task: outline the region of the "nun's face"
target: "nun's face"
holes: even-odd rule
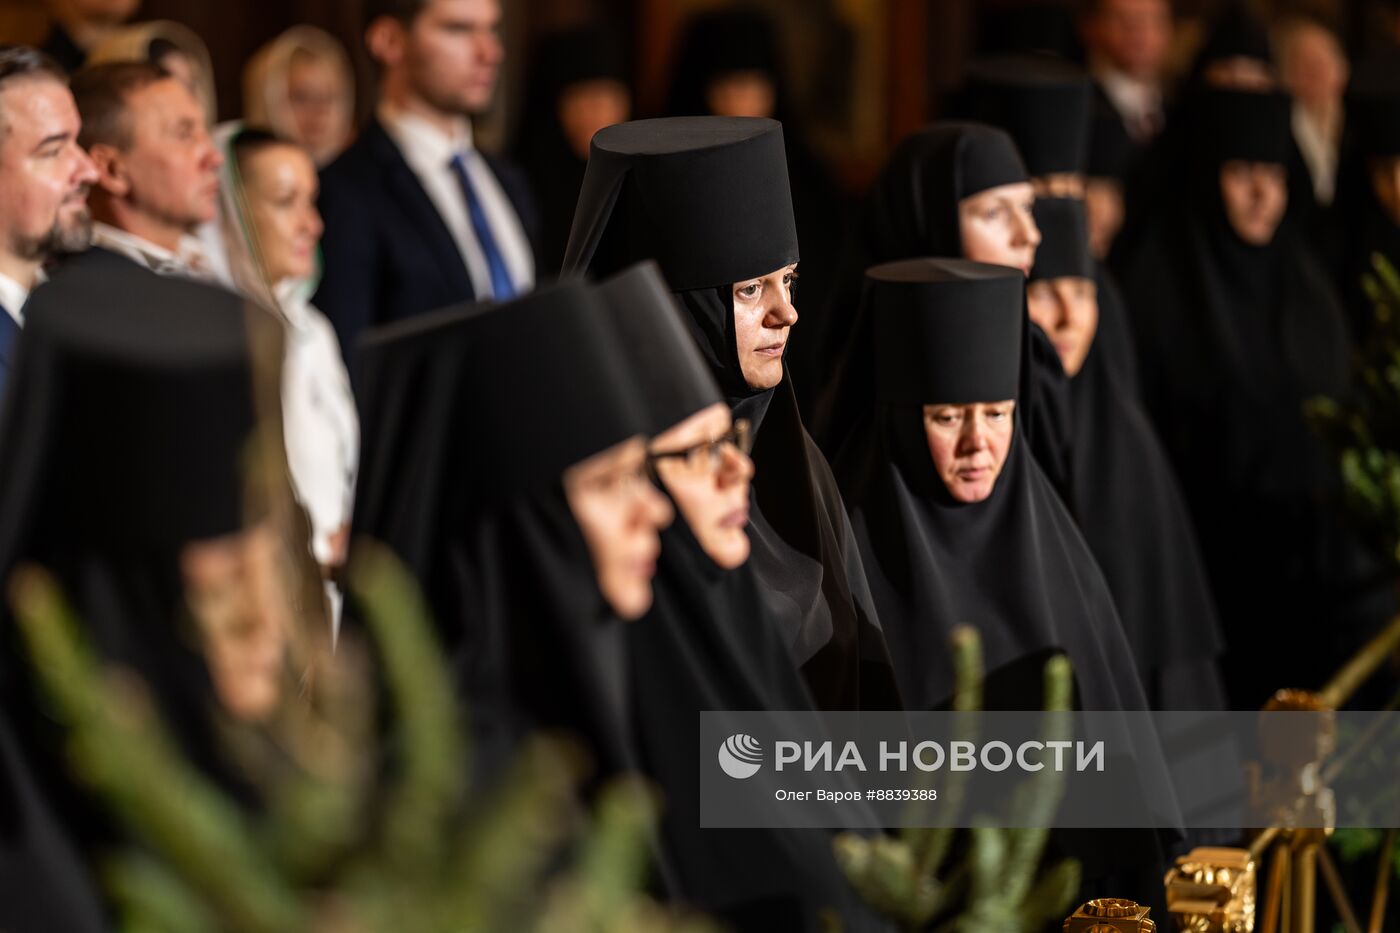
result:
[[[1067,375],[1073,377],[1080,371],[1091,347],[1098,323],[1098,309],[1095,283],[1091,279],[1075,277],[1063,277],[1031,282],[1027,288],[1029,313],[1033,321],[1045,331],[1055,346]]]
[[[993,491],[1009,451],[1013,432],[1014,400],[957,405],[925,405],[923,409],[924,430],[935,469],[953,498],[959,502],[974,503],[986,500]]]
[[[963,199],[959,203],[960,234],[964,259],[1018,268],[1029,275],[1041,237],[1033,216],[1035,193],[1031,183],[1025,182],[994,187]]]
[[[1370,165],[1371,184],[1377,200],[1389,218],[1400,226],[1400,157],[1372,158]]]
[[[721,567],[733,570],[749,557],[750,543],[745,530],[749,515],[749,489],[755,466],[747,454],[749,443],[747,422],[741,422],[736,432],[728,406],[717,402],[653,438],[650,449],[655,470],[706,554]]]
[[[1272,241],[1286,210],[1288,197],[1286,169],[1282,165],[1271,163],[1258,163],[1232,160],[1225,163],[1220,169],[1220,187],[1226,216],[1231,226],[1242,241],[1250,245],[1263,246]]]
[[[799,319],[792,301],[793,285],[797,277],[796,263],[762,277],[734,283],[733,294],[737,350],[742,373],[748,385],[755,389],[769,389],[779,384],[783,376],[783,356],[791,327]]]
[[[772,117],[776,104],[776,91],[770,77],[760,69],[722,74],[711,81],[706,91],[706,104],[711,114],[728,117]]]
[[[181,553],[181,567],[185,582],[187,602],[191,610],[216,696],[228,714],[244,722],[266,721],[280,705],[286,680],[286,657],[293,617],[290,585],[284,571],[288,565],[273,527],[261,524],[244,533],[187,544]]]
[[[652,600],[652,582],[660,549],[659,531],[671,522],[674,513],[667,499],[650,482],[646,471],[647,452],[644,440],[635,437],[595,455],[567,469],[563,483],[572,514],[579,525],[592,557],[600,592],[616,614],[626,620],[638,619],[649,610]]]
[[[578,158],[586,160],[589,156],[592,137],[601,129],[628,121],[631,109],[631,97],[629,89],[622,82],[612,79],[601,78],[572,83],[560,94],[558,102],[558,120],[567,144]]]

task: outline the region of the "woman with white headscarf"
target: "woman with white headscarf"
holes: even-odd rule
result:
[[[329,164],[349,143],[353,135],[355,92],[353,68],[343,45],[331,35],[315,27],[303,25],[290,28],[257,50],[243,70],[244,119],[249,126],[264,126],[305,148],[319,168]]]

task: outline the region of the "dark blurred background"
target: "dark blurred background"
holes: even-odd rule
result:
[[[850,185],[857,186],[877,166],[891,143],[934,115],[970,56],[993,51],[1047,48],[1080,58],[1075,27],[1076,0],[761,0],[776,20],[795,105],[806,120],[807,133]],[[677,33],[693,12],[727,5],[721,0],[503,0],[508,63],[496,111],[482,133],[485,146],[508,137],[520,110],[528,50],[534,37],[555,29],[600,18],[613,22],[630,44],[637,116],[652,115],[662,107]],[[258,46],[298,22],[316,25],[339,37],[354,56],[362,92],[370,86],[370,70],[360,37],[362,0],[143,0],[136,20],[171,19],[191,27],[208,43],[214,66],[221,118],[242,113],[240,70]],[[1381,25],[1394,10],[1395,0],[1272,0],[1255,4],[1263,15],[1305,12],[1331,25],[1346,41],[1353,58],[1372,50],[1367,43],[1388,32]],[[0,39],[37,43],[47,29],[46,0],[0,0]],[[1185,60],[1199,35],[1199,23],[1215,9],[1219,0],[1176,0],[1178,60]],[[363,92],[357,97],[362,115],[373,103]]]

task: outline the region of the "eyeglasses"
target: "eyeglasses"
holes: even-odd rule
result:
[[[680,460],[685,468],[696,470],[708,469],[717,470],[723,465],[726,446],[732,446],[745,456],[752,450],[752,437],[751,422],[747,419],[737,419],[725,434],[716,439],[702,442],[680,450],[652,452],[648,457],[649,464],[653,467],[662,460],[673,459]]]

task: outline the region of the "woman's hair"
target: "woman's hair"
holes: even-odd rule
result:
[[[257,153],[276,146],[289,146],[300,149],[297,143],[280,135],[267,127],[251,126],[239,130],[229,142],[230,155],[234,158],[239,173],[244,174],[251,159]]]

